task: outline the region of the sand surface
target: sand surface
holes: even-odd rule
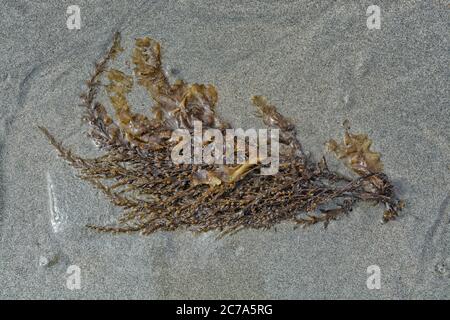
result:
[[[81,10],[81,30],[67,30],[66,9],[73,1],[27,1],[3,0],[0,15],[0,203],[0,298],[108,298],[160,299],[165,298],[316,298],[385,299],[450,298],[450,199],[449,8],[446,1],[376,1],[381,9],[381,30],[367,30],[365,12],[371,1],[245,1],[129,1],[76,1]],[[386,171],[408,205],[398,220],[384,225],[380,223],[382,208],[361,204],[347,217],[333,223],[325,230],[322,226],[293,230],[293,225],[285,223],[270,231],[246,231],[218,240],[213,232],[195,236],[189,232],[160,232],[150,236],[97,234],[86,229],[84,224],[112,222],[119,212],[99,192],[77,179],[75,171],[62,161],[37,129],[38,125],[46,126],[75,151],[84,155],[96,154],[85,134],[86,126],[80,121],[79,94],[96,61],[109,46],[114,30],[121,30],[128,56],[134,38],[147,35],[162,42],[165,68],[188,82],[213,83],[219,90],[219,113],[237,127],[262,127],[250,104],[250,95],[264,94],[295,122],[302,144],[316,159],[324,152],[323,144],[331,137],[341,138],[343,119],[349,119],[354,130],[366,132],[374,139],[374,149],[382,152]],[[381,269],[381,289],[369,290],[366,285],[367,267],[375,264]],[[72,291],[66,287],[67,270],[73,264],[81,269],[81,289]],[[138,94],[133,99],[138,107],[149,99]],[[120,59],[118,65],[127,68]]]

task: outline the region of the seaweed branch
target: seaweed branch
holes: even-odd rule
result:
[[[134,67],[132,76],[111,67],[110,62],[123,50],[120,45],[120,35],[116,33],[111,47],[97,64],[87,84],[87,90],[81,96],[84,118],[89,126],[89,136],[104,153],[99,157],[88,159],[76,155],[63,145],[45,128],[39,127],[62,158],[77,170],[80,178],[87,181],[102,192],[112,203],[122,208],[123,212],[115,225],[104,226],[88,225],[93,230],[118,233],[133,232],[149,234],[159,230],[187,229],[199,232],[219,230],[221,235],[230,234],[246,228],[267,229],[282,221],[290,221],[303,227],[323,222],[325,228],[331,222],[349,213],[358,201],[367,201],[384,205],[383,221],[387,222],[396,218],[405,204],[397,198],[392,184],[384,173],[380,154],[371,150],[372,141],[364,134],[351,134],[348,122],[344,122],[345,130],[343,142],[329,141],[327,147],[355,173],[356,177],[348,177],[329,169],[324,156],[319,163],[314,163],[305,155],[294,126],[263,96],[252,96],[252,101],[265,125],[280,130],[280,149],[279,172],[273,175],[259,175],[255,169],[263,166],[261,158],[257,163],[246,162],[238,165],[174,164],[171,159],[171,152],[176,142],[171,137],[175,129],[194,130],[194,121],[201,121],[204,130],[213,128],[223,132],[232,127],[216,114],[218,95],[214,85],[188,84],[180,80],[170,83],[162,67],[160,43],[147,37],[136,40],[132,56]],[[154,101],[151,117],[133,112],[127,97],[136,84],[143,87]],[[115,115],[108,114],[106,107],[96,100],[99,88],[105,88]]]

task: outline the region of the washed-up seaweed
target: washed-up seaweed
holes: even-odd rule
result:
[[[372,141],[364,134],[353,134],[346,120],[343,142],[329,140],[327,148],[353,172],[353,177],[329,170],[325,156],[316,164],[304,153],[294,125],[262,96],[254,96],[251,100],[266,127],[279,129],[280,152],[278,174],[262,175],[255,169],[263,167],[262,159],[256,163],[214,165],[208,164],[175,164],[171,158],[171,152],[177,143],[171,134],[177,129],[187,129],[192,133],[195,121],[200,121],[204,130],[214,128],[223,132],[232,127],[216,113],[218,95],[214,85],[190,84],[180,80],[170,83],[162,67],[160,43],[147,37],[136,39],[132,55],[133,75],[114,69],[111,62],[123,50],[120,45],[120,35],[116,33],[111,47],[107,53],[95,66],[95,70],[87,83],[87,90],[81,96],[84,118],[89,125],[89,136],[102,151],[102,155],[95,158],[84,158],[73,153],[44,128],[40,128],[61,156],[78,171],[78,176],[103,192],[113,204],[122,208],[123,212],[115,225],[87,225],[93,230],[117,233],[139,232],[145,235],[161,230],[187,229],[197,232],[218,230],[222,236],[245,228],[268,229],[283,221],[290,221],[297,225],[307,226],[321,222],[326,226],[333,220],[349,213],[357,202],[363,201],[384,205],[382,220],[386,222],[395,219],[404,203],[397,198],[392,184],[384,173],[379,153],[370,150]],[[134,113],[126,97],[136,85],[142,86],[153,100],[151,116]],[[106,106],[97,100],[97,93],[105,89],[114,114],[110,114]]]

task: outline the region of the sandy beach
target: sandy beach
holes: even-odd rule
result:
[[[371,1],[202,1],[196,0],[142,1],[78,1],[82,25],[79,30],[69,30],[67,25],[69,1],[22,1],[4,0],[0,16],[0,90],[3,96],[0,105],[0,299],[450,299],[450,183],[449,8],[445,1],[377,1],[381,14],[381,29],[368,29],[366,11]],[[76,177],[76,171],[59,158],[37,127],[45,126],[75,152],[87,156],[99,154],[86,135],[86,126],[80,119],[79,95],[94,66],[110,44],[115,31],[121,31],[125,51],[114,64],[125,70],[136,37],[149,36],[161,42],[164,66],[171,80],[178,78],[191,82],[215,84],[219,94],[218,113],[236,127],[261,128],[261,122],[254,114],[250,101],[251,95],[264,94],[297,126],[298,138],[316,161],[325,153],[324,142],[343,136],[342,122],[348,118],[354,131],[368,133],[374,142],[373,149],[381,153],[386,173],[407,205],[397,220],[385,224],[381,223],[383,208],[359,203],[349,215],[331,223],[326,230],[321,224],[303,229],[286,222],[268,231],[247,230],[219,239],[214,231],[197,235],[188,231],[158,232],[149,236],[100,234],[84,228],[87,223],[112,223],[120,212],[98,191]],[[129,102],[144,113],[152,102],[144,92],[136,92]],[[380,289],[367,288],[368,266],[380,267]],[[67,287],[68,267],[80,267],[80,289]],[[326,154],[331,168],[341,168],[332,155]]]

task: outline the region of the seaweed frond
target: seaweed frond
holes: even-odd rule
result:
[[[231,234],[246,228],[267,229],[282,221],[291,221],[297,225],[307,226],[322,222],[325,226],[349,213],[358,201],[367,201],[384,205],[383,222],[395,219],[404,204],[396,195],[392,184],[384,173],[379,153],[371,150],[372,141],[364,134],[352,134],[346,122],[343,142],[329,141],[328,148],[357,175],[350,177],[330,170],[324,157],[317,163],[313,163],[304,153],[294,125],[286,118],[263,95],[251,98],[265,126],[280,129],[280,156],[278,173],[271,175],[259,175],[256,169],[263,167],[263,159],[258,158],[256,164],[246,161],[237,165],[175,164],[170,156],[176,142],[172,138],[173,130],[182,129],[193,132],[195,120],[201,122],[203,129],[215,129],[225,133],[231,126],[217,115],[218,92],[214,86],[207,84],[189,84],[179,80],[171,83],[163,70],[160,43],[148,37],[136,39],[132,54],[133,74],[128,74],[110,66],[111,62],[123,49],[120,44],[120,35],[116,33],[110,48],[95,66],[94,72],[86,83],[88,88],[81,96],[81,105],[84,109],[84,118],[89,126],[89,136],[104,153],[92,160],[75,155],[43,127],[39,127],[62,158],[77,170],[79,177],[101,191],[113,204],[122,208],[123,212],[115,225],[102,226],[92,225],[87,226],[95,231],[119,233],[139,232],[145,235],[160,230],[188,229],[197,232],[218,230],[221,236]],[[136,85],[143,86],[153,101],[151,116],[134,113],[127,97]],[[96,99],[101,87],[105,90],[115,114],[109,114],[106,107]]]
[[[370,173],[383,172],[383,165],[380,159],[381,157],[380,153],[371,151],[372,140],[368,138],[368,134],[353,134],[349,131],[350,127],[347,119],[344,123],[345,131],[343,142],[339,143],[332,139],[327,144],[327,146],[330,151],[334,152],[338,159],[345,161],[346,165],[359,175],[366,175]]]

